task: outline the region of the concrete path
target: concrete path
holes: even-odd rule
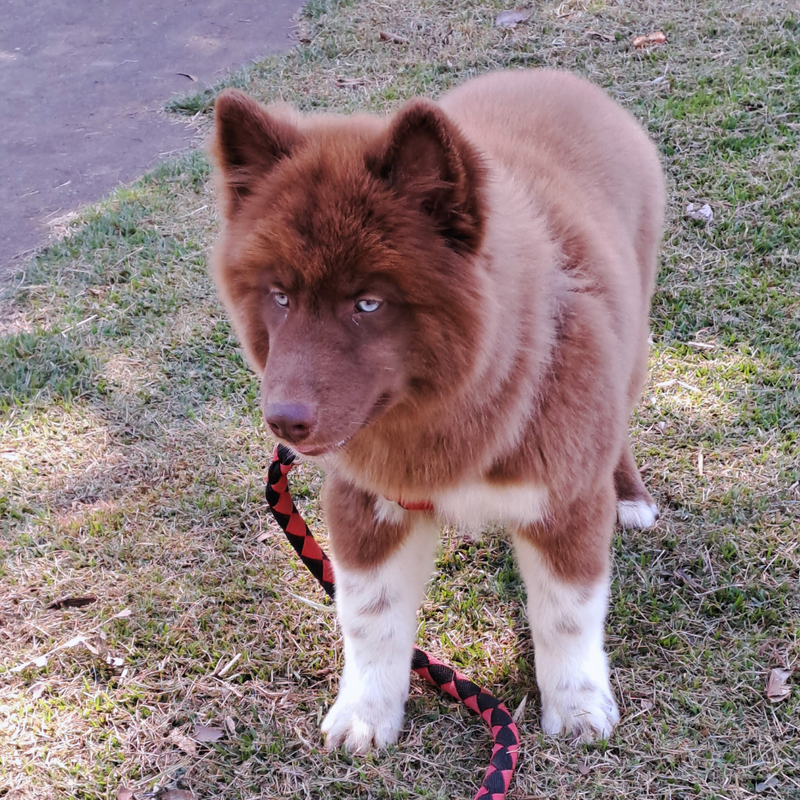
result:
[[[133,180],[162,157],[185,149],[192,144],[192,132],[186,124],[160,112],[171,96],[201,89],[250,61],[289,47],[293,16],[299,9],[302,0],[134,0],[0,0],[0,106],[3,118],[0,128],[0,282],[21,267],[29,253],[46,240],[50,221],[102,197],[120,183]],[[197,83],[179,73],[196,76]]]

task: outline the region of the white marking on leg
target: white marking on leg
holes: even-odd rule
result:
[[[631,529],[645,530],[653,527],[659,516],[659,511],[657,506],[644,500],[620,500],[617,504],[617,514],[620,525],[624,528]]]
[[[528,592],[528,617],[535,648],[536,673],[542,701],[542,728],[547,733],[555,736],[565,731],[576,740],[586,742],[609,735],[618,721],[619,715],[609,682],[607,658],[603,648],[604,623],[608,597],[608,582],[604,579],[591,586],[566,583],[554,574],[540,551],[519,535],[514,535],[514,545],[519,565]]]
[[[345,663],[337,699],[321,726],[328,747],[343,746],[352,752],[365,753],[373,746],[382,747],[397,740],[402,725],[405,702],[408,696],[411,660],[416,630],[416,612],[422,600],[425,585],[432,571],[438,540],[437,526],[420,514],[403,545],[379,567],[364,571],[349,570],[334,561],[337,613],[343,631]]]

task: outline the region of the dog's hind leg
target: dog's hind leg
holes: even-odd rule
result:
[[[409,686],[411,660],[417,624],[416,613],[432,570],[438,541],[438,527],[425,512],[406,512],[396,504],[367,495],[333,476],[328,477],[325,497],[336,589],[337,616],[344,636],[344,666],[337,699],[322,724],[327,746],[333,748],[343,746],[351,752],[364,753],[374,746],[383,747],[396,741],[401,729]]]
[[[630,444],[626,440],[619,461],[614,473],[614,482],[617,500],[617,517],[621,527],[645,530],[654,526],[659,515],[659,511],[650,494],[644,484],[634,458]]]

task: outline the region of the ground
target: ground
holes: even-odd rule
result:
[[[24,264],[26,255],[64,225],[64,219],[88,202],[95,202],[120,184],[134,180],[166,154],[184,152],[196,143],[196,127],[163,115],[163,105],[170,98],[211,84],[266,53],[288,49],[294,16],[301,0],[203,0],[196,2],[95,3],[78,0],[5,0],[0,18],[0,92],[4,105],[3,133],[0,142],[0,282]]]
[[[489,68],[549,65],[573,69],[599,83],[643,122],[660,149],[669,184],[669,219],[653,316],[651,378],[632,426],[636,453],[663,514],[653,532],[617,532],[607,647],[623,721],[608,741],[577,748],[541,734],[522,587],[505,539],[491,532],[478,544],[448,533],[420,620],[420,645],[489,688],[521,714],[522,755],[511,798],[800,798],[800,701],[796,675],[788,679],[788,696],[771,703],[765,691],[770,670],[795,668],[800,654],[800,378],[800,51],[800,17],[790,3],[670,0],[625,3],[545,0],[514,30],[494,27],[500,2],[310,2],[299,46],[233,80],[264,99],[282,98],[305,108],[385,110],[418,93],[433,94]],[[73,220],[63,238],[31,261],[18,294],[3,305],[0,345],[0,505],[4,556],[0,581],[0,798],[114,798],[122,785],[144,798],[178,786],[201,798],[468,798],[477,788],[490,751],[485,727],[464,709],[415,679],[403,738],[388,751],[360,759],[323,751],[318,728],[335,691],[342,652],[332,610],[267,517],[260,483],[271,447],[257,411],[257,382],[247,371],[205,271],[216,225],[205,157],[195,153],[168,164]],[[325,540],[318,509],[319,473],[302,468],[292,477],[299,504],[313,529]],[[213,95],[205,93],[173,105],[174,112],[206,115]],[[648,50],[633,48],[632,37],[661,30],[668,43]],[[715,216],[709,224],[686,217],[688,203],[709,203]],[[81,607],[47,608],[54,600],[89,595],[97,599]],[[221,729],[217,742],[196,742],[197,724]]]

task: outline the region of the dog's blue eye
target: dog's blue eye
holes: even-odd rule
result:
[[[376,311],[381,305],[381,301],[369,298],[358,300],[356,304],[356,309],[358,312],[369,313]]]
[[[289,299],[287,295],[283,293],[274,293],[273,295],[276,302],[279,306],[283,307],[287,307],[289,304]]]

